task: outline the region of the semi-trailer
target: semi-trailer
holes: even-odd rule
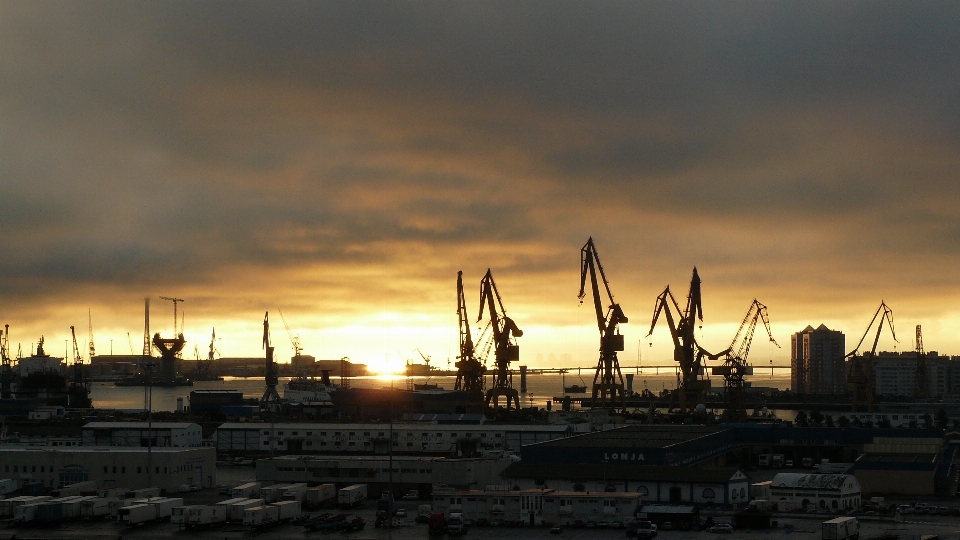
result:
[[[281,501],[296,501],[302,504],[305,500],[306,492],[309,486],[305,483],[289,484],[283,491],[280,498]]]
[[[169,519],[171,517],[173,508],[183,506],[183,498],[175,498],[155,497],[147,500],[147,503],[156,507],[156,519],[159,520]]]
[[[120,523],[130,527],[136,526],[141,524],[155,521],[157,517],[157,506],[145,503],[140,503],[118,509],[118,519]]]
[[[14,514],[14,522],[19,523],[24,523],[34,521],[38,509],[43,502],[32,502],[16,507]]]
[[[215,503],[215,507],[216,506],[220,507],[221,511],[221,515],[223,515],[223,520],[225,521],[229,520],[230,508],[235,504],[243,502],[250,499],[243,497],[229,499]]]
[[[350,486],[343,488],[338,491],[338,503],[341,507],[346,508],[353,507],[358,505],[367,498],[367,484],[355,484]]]
[[[242,497],[249,498],[253,498],[259,495],[259,490],[261,486],[261,482],[251,482],[232,488],[230,492],[231,497],[236,498]]]
[[[253,507],[245,510],[244,517],[244,525],[254,528],[264,527],[276,523],[279,518],[280,507],[272,505]]]
[[[278,522],[286,522],[300,517],[301,513],[301,505],[299,501],[291,500],[286,501],[281,501],[273,504],[272,506],[277,507],[279,511],[277,519]]]
[[[243,522],[245,511],[250,508],[262,506],[266,504],[263,499],[246,499],[246,500],[232,504],[229,508],[228,521],[233,522]]]
[[[188,523],[190,509],[198,507],[203,505],[189,505],[185,506],[180,506],[172,509],[170,519],[171,523],[178,525],[178,528],[184,528]]]
[[[276,484],[271,486],[261,487],[259,491],[259,498],[263,499],[268,503],[273,503],[279,501],[283,492],[290,484]]]
[[[139,499],[155,497],[159,497],[161,492],[160,487],[150,487],[127,491],[124,498],[133,499]]]
[[[225,514],[226,507],[218,505],[198,505],[189,510],[188,527],[200,527],[207,526],[218,523],[223,523],[226,521]]]
[[[0,518],[11,518],[15,516],[16,508],[26,504],[42,502],[53,498],[50,496],[28,496],[21,496],[3,500],[0,500]]]
[[[337,491],[335,485],[329,483],[327,484],[322,484],[316,487],[308,488],[305,494],[304,505],[305,507],[313,509],[318,508],[333,499],[337,498]]]
[[[86,493],[95,493],[98,488],[97,481],[82,481],[62,487],[56,491],[56,495],[60,498],[72,496],[77,496]]]
[[[110,502],[117,500],[113,497],[99,496],[95,498],[83,501],[80,506],[80,518],[86,520],[100,519],[110,515],[111,511]]]

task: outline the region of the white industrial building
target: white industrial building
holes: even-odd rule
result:
[[[821,509],[839,510],[856,508],[860,506],[861,500],[861,488],[857,478],[852,475],[842,474],[820,474],[778,473],[769,485],[769,500],[777,505],[778,510],[783,511],[812,506]]]
[[[484,490],[458,491],[446,489],[436,489],[433,494],[433,511],[442,513],[461,512],[465,519],[477,520],[483,518],[490,521],[499,520],[505,523],[531,525],[552,524],[571,525],[575,520],[605,522],[609,525],[615,521],[622,524],[633,518],[635,512],[642,504],[640,495],[636,493],[576,492],[547,489],[532,489],[520,491],[505,490]]]
[[[173,493],[182,485],[199,485],[205,488],[216,486],[216,454],[214,448],[198,448],[86,447],[76,447],[44,448],[36,447],[20,448],[0,447],[0,473],[6,478],[11,478],[21,481],[34,480],[42,482],[46,488],[55,488],[82,481],[96,481],[101,488],[124,487],[134,489],[156,486]]]
[[[218,428],[214,437],[218,451],[222,453],[278,452],[303,453],[367,454],[386,454],[391,450],[388,444],[392,425],[388,423],[231,423],[227,422]],[[576,426],[563,424],[545,425],[490,424],[468,425],[460,424],[394,423],[392,427],[393,439],[393,451],[407,454],[490,455],[519,451],[522,445],[548,441],[578,433]]]
[[[151,425],[146,422],[90,422],[81,427],[81,440],[83,446],[110,446],[137,447],[141,446],[191,448],[198,448],[203,446],[201,426],[195,423],[179,422],[155,422]]]

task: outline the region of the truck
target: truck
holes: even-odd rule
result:
[[[343,488],[338,491],[338,504],[343,508],[348,508],[356,506],[362,503],[367,497],[367,484],[355,484],[350,486]]]
[[[289,484],[283,491],[280,498],[281,501],[297,501],[302,504],[305,500],[305,498],[308,487],[306,483]]]
[[[218,505],[197,505],[189,509],[188,523],[188,527],[200,527],[207,526],[218,523],[222,523],[226,521],[225,511],[227,507]]]
[[[315,509],[320,507],[329,501],[337,497],[337,491],[334,484],[327,483],[312,488],[308,488],[305,495],[304,504],[305,508]]]
[[[458,536],[463,535],[466,531],[462,514],[458,512],[452,512],[446,520],[447,528],[447,533],[452,536]]]
[[[257,496],[262,483],[256,482],[251,482],[232,488],[229,495],[233,498],[245,497],[250,498]]]
[[[778,469],[784,466],[785,459],[783,454],[773,454],[771,458],[771,466]]]
[[[243,522],[246,509],[265,505],[266,503],[261,499],[248,499],[244,501],[235,503],[230,506],[227,519],[231,522]]]
[[[447,522],[443,512],[434,512],[429,515],[428,530],[428,535],[434,536],[435,535],[442,535],[447,533]]]
[[[282,494],[289,484],[275,484],[271,486],[261,487],[259,490],[259,498],[263,499],[268,503],[273,503],[279,501]]]
[[[838,517],[822,523],[822,540],[858,540],[859,536],[859,521],[854,517]]]
[[[50,496],[21,496],[3,500],[0,500],[0,518],[11,518],[15,516],[16,508],[23,505],[33,503],[38,503],[53,498]]]
[[[280,522],[286,522],[300,517],[301,513],[301,505],[299,501],[291,500],[277,502],[271,505],[279,509],[277,520]]]
[[[145,503],[140,503],[118,509],[118,521],[123,524],[129,527],[133,527],[141,524],[155,521],[157,517],[157,506]]]
[[[280,508],[273,505],[265,505],[267,506],[252,507],[245,510],[244,515],[244,525],[253,528],[258,528],[263,527],[277,523],[279,519]]]
[[[637,538],[648,540],[654,538],[657,534],[657,525],[647,520],[638,520],[636,523]]]

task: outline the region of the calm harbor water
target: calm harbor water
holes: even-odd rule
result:
[[[176,411],[177,398],[182,397],[186,406],[190,390],[219,389],[233,389],[242,391],[246,398],[259,398],[264,392],[263,378],[229,378],[224,381],[199,381],[192,387],[164,388],[152,388],[153,411]],[[533,404],[543,407],[548,399],[562,395],[564,386],[581,385],[591,387],[593,380],[593,371],[583,370],[579,373],[528,375],[526,395],[522,396],[522,406]],[[143,387],[118,387],[110,383],[94,383],[91,389],[92,404],[98,408],[127,409],[143,409],[145,405],[145,393]],[[355,377],[349,380],[352,387],[367,388],[406,388],[409,381],[413,383],[433,383],[445,389],[454,389],[456,376],[416,377],[409,378],[400,376],[389,377],[376,376],[372,377]],[[635,373],[634,390],[638,392],[645,388],[655,393],[676,387],[676,377],[673,370],[645,368],[638,372],[636,368],[623,368],[623,374]],[[790,384],[789,369],[777,368],[757,369],[756,375],[747,379],[755,386],[788,389]],[[713,386],[723,386],[722,378],[713,377]],[[514,376],[514,386],[519,389],[519,376]],[[281,387],[277,389],[282,392],[282,384],[288,379],[281,379]]]

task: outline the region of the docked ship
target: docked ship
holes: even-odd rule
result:
[[[339,386],[335,385],[330,381],[329,370],[322,370],[320,379],[313,377],[308,377],[301,375],[290,380],[283,385],[283,393],[282,397],[285,401],[297,403],[322,402],[328,402],[332,401],[332,394],[339,390]]]

